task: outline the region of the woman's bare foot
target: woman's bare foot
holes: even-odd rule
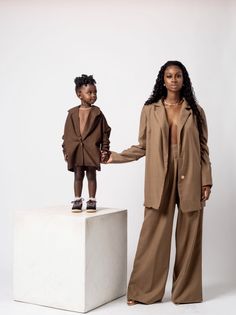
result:
[[[138,304],[138,302],[134,300],[130,300],[132,299],[128,300],[127,301],[127,305],[132,306],[136,304]]]

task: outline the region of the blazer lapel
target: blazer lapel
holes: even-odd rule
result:
[[[77,136],[81,139],[80,129],[79,114],[79,105],[73,114],[73,117],[74,129]]]
[[[164,156],[168,156],[169,140],[169,126],[167,118],[166,113],[162,100],[159,100],[155,105],[155,115],[160,125],[162,131],[163,145],[163,152]],[[178,151],[180,147],[180,138],[181,132],[187,120],[191,114],[192,113],[191,108],[188,104],[186,100],[184,98],[184,102],[179,115],[178,126],[177,131],[177,135]]]
[[[185,99],[184,100],[179,116],[178,125],[177,134],[178,150],[180,146],[180,138],[181,132],[187,120],[191,114],[192,113],[191,108],[188,104]]]
[[[155,114],[154,114],[160,125],[160,127],[162,131],[163,147],[163,154],[166,158],[166,162],[167,160],[168,155],[169,139],[169,126],[165,110],[165,109],[161,99],[155,104],[154,111],[155,109]]]

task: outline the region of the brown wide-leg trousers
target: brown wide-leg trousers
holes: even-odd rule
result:
[[[186,213],[182,212],[179,206],[179,199],[177,189],[177,145],[170,145],[169,161],[163,196],[160,209],[145,208],[144,220],[141,231],[131,276],[128,287],[127,298],[147,304],[155,303],[162,300],[165,290],[169,267],[172,229],[176,203],[178,206],[178,214],[176,230],[176,252],[173,276],[172,295],[172,301],[177,304],[180,303],[193,303],[202,301],[202,229],[203,209]]]

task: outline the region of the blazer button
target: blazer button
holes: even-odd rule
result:
[[[181,177],[182,181],[185,177],[183,174]]]

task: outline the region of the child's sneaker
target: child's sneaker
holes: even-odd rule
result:
[[[77,213],[82,212],[83,198],[79,198],[81,199],[76,199],[70,203],[73,203],[72,210],[73,213]]]
[[[93,213],[91,212],[96,212],[96,201],[94,197],[93,199],[89,199],[87,202],[87,205],[86,212]]]

